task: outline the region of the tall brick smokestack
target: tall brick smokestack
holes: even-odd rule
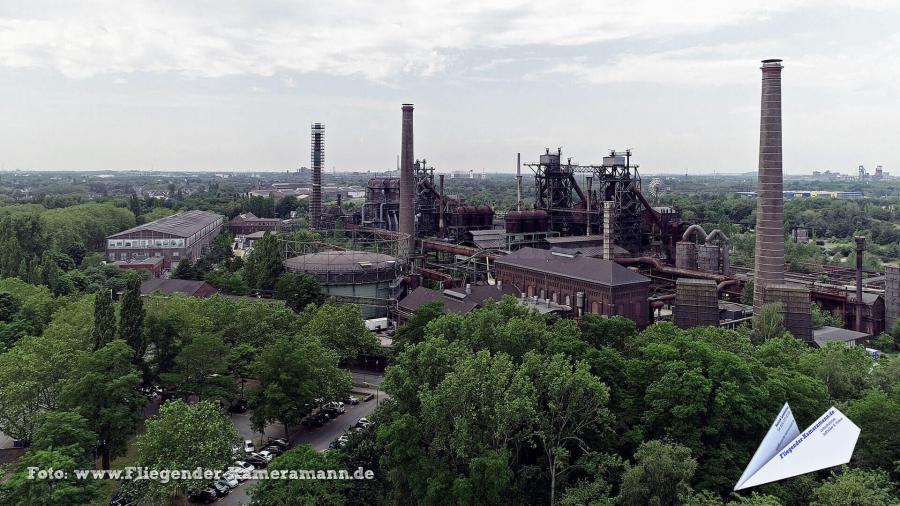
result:
[[[413,104],[402,104],[402,127],[400,173],[399,233],[409,235],[408,255],[413,256],[415,245],[414,200],[415,184],[413,171],[414,157],[413,130]]]
[[[856,332],[864,332],[863,328],[862,319],[863,312],[865,305],[862,298],[863,290],[862,274],[863,270],[863,262],[865,250],[865,236],[855,236],[854,238],[856,245],[856,283],[855,288],[856,290],[855,327]]]
[[[309,214],[309,222],[310,228],[317,229],[320,225],[320,221],[322,213],[322,172],[324,165],[324,125],[320,123],[313,123],[311,126],[311,157],[312,179],[312,193],[310,201]]]
[[[783,218],[783,178],[782,155],[781,76],[782,67],[780,59],[762,60],[762,78],[761,111],[757,203],[754,293],[754,311],[758,316],[760,308],[765,302],[765,288],[771,285],[784,283],[784,252],[785,246]]]

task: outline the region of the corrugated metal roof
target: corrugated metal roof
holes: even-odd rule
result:
[[[187,238],[219,219],[223,219],[222,215],[205,211],[196,210],[192,210],[170,216],[126,230],[110,236],[110,238],[116,238],[140,231],[153,231],[170,235]]]
[[[523,248],[511,254],[500,258],[494,262],[498,265],[506,265],[544,272],[570,278],[612,286],[618,286],[643,283],[649,283],[649,279],[637,273],[631,271],[612,261],[579,256],[563,256],[550,251],[531,248]]]

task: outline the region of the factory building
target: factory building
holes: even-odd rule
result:
[[[220,231],[224,222],[224,216],[206,211],[193,210],[159,219],[107,237],[106,256],[111,261],[120,261],[153,257],[162,257],[165,270],[183,260],[195,260],[204,254],[209,244]]]
[[[248,235],[256,232],[273,231],[281,230],[282,224],[282,220],[277,218],[260,218],[249,212],[237,215],[229,221],[228,227],[230,232],[235,235]]]
[[[345,300],[359,304],[365,318],[374,318],[386,316],[388,311],[388,305],[380,301],[395,300],[402,283],[401,266],[397,258],[386,254],[357,251],[341,251],[331,250],[300,255],[284,260],[284,267],[289,272],[305,273],[315,278],[322,287],[325,293],[339,302]]]
[[[576,314],[594,314],[608,316],[621,316],[632,320],[642,329],[649,324],[648,293],[651,280],[612,261],[559,253],[527,247],[495,260],[497,280],[506,285],[516,286],[527,297],[533,297],[572,307]]]
[[[493,286],[487,285],[467,286],[461,290],[435,290],[419,286],[398,302],[398,322],[402,324],[412,317],[413,313],[425,304],[437,301],[441,302],[445,313],[464,314],[482,306],[488,299],[499,301],[504,295],[510,295],[518,298],[521,293],[514,287],[500,283]]]
[[[885,266],[885,290],[884,294],[885,316],[885,327],[888,332],[892,331],[896,322],[900,316],[900,266]]]

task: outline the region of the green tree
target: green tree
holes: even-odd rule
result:
[[[800,370],[823,381],[827,387],[829,393],[834,400],[844,401],[859,397],[862,392],[870,386],[872,379],[869,372],[872,364],[872,359],[863,347],[849,347],[842,343],[833,342],[811,354],[804,356],[799,363]]]
[[[634,322],[625,318],[617,316],[610,318],[602,317],[598,315],[588,314],[583,317],[581,324],[581,329],[584,339],[594,346],[598,348],[602,346],[610,346],[621,351],[625,351],[631,348],[631,342],[637,334],[637,329]]]
[[[276,480],[261,480],[251,491],[251,506],[279,506],[287,504],[302,506],[342,506],[347,504],[345,495],[352,482],[348,480],[332,479],[280,479]],[[296,472],[306,470],[325,473],[343,470],[340,452],[319,453],[308,445],[301,445],[283,454],[269,466],[269,472]],[[350,473],[357,470],[351,468]]]
[[[697,462],[692,458],[690,449],[678,444],[655,440],[641,444],[634,456],[635,464],[626,471],[623,477],[619,498],[620,504],[640,506],[646,505],[655,506],[677,505],[691,491],[690,483],[697,468]]]
[[[171,315],[167,314],[160,315],[156,314],[149,314],[146,319],[146,330],[152,345],[152,353],[148,359],[153,377],[159,379],[163,374],[171,372],[175,366],[175,360],[181,349],[184,329],[179,320]]]
[[[784,325],[784,310],[783,303],[772,303],[761,305],[759,313],[754,320],[753,329],[753,341],[758,344],[779,336],[783,334],[785,330]]]
[[[145,433],[137,437],[136,446],[139,465],[158,470],[198,468],[216,470],[223,469],[232,462],[234,446],[239,443],[239,436],[230,419],[213,403],[204,400],[191,407],[179,399],[161,405],[158,416],[147,420]],[[134,498],[153,504],[168,503],[170,499],[191,489],[205,488],[209,480],[201,480],[180,478],[164,483],[156,481],[143,481],[136,488]]]
[[[140,375],[131,362],[133,350],[121,340],[115,340],[96,351],[83,354],[76,359],[76,365],[63,390],[63,404],[73,410],[79,413],[91,423],[91,428],[99,437],[98,448],[102,458],[103,469],[109,469],[110,457],[125,454],[129,436],[135,432],[141,420],[141,409],[146,401],[137,389],[140,383]]]
[[[253,368],[253,364],[258,352],[256,348],[247,343],[241,343],[229,350],[226,359],[228,371],[240,381],[240,395],[243,400],[245,393],[245,383],[252,373]]]
[[[533,352],[526,355],[512,390],[521,393],[527,400],[515,403],[526,426],[526,433],[538,441],[543,452],[550,481],[549,487],[550,505],[555,503],[557,483],[565,474],[573,463],[571,457],[571,448],[576,447],[587,448],[585,437],[589,432],[599,430],[609,415],[605,407],[609,397],[609,389],[590,373],[589,365],[585,362],[572,363],[564,355],[555,355],[549,359]]]
[[[896,463],[900,461],[900,434],[896,429],[900,424],[900,396],[897,392],[890,396],[884,392],[876,389],[872,389],[865,392],[862,398],[851,400],[845,410],[847,417],[855,421],[861,428],[860,436],[854,455],[855,464],[870,468],[892,469]]]
[[[182,259],[176,266],[172,273],[171,277],[175,279],[190,280],[194,280],[198,278],[192,261],[188,259]]]
[[[830,312],[823,309],[819,304],[815,302],[811,304],[811,318],[813,329],[819,329],[825,326],[842,327],[843,323]]]
[[[98,443],[97,434],[90,430],[90,424],[85,418],[73,411],[51,411],[45,415],[35,432],[30,450],[61,450],[70,456],[83,466],[87,467],[92,463]]]
[[[58,409],[61,388],[72,366],[73,341],[43,336],[27,336],[18,341],[9,351],[0,354],[0,430],[9,436],[30,442],[44,412]]]
[[[346,360],[355,358],[361,354],[374,351],[379,345],[376,336],[366,328],[359,308],[355,305],[341,305],[327,304],[319,307],[310,321],[304,326],[303,331],[309,335],[315,336],[327,347],[336,352],[341,360]]]
[[[442,301],[436,300],[422,305],[414,311],[412,317],[399,327],[394,338],[394,346],[396,350],[401,350],[407,346],[416,344],[425,339],[425,329],[428,323],[438,318],[444,314]]]
[[[91,504],[100,499],[105,491],[100,480],[77,480],[74,470],[83,468],[84,463],[68,453],[66,449],[54,449],[50,450],[32,449],[24,455],[7,481],[0,483],[0,503],[11,506],[56,505],[72,505]],[[53,477],[49,479],[35,479],[30,468],[37,468],[43,470],[51,469],[62,472],[62,478]]]
[[[815,490],[813,496],[813,502],[818,505],[825,506],[894,506],[900,503],[900,498],[897,494],[896,485],[884,471],[869,471],[858,469],[852,469],[844,466],[840,474],[832,473],[831,477]]]
[[[22,302],[16,295],[8,292],[0,292],[0,322],[10,322],[19,310],[21,308]]]
[[[102,290],[95,295],[94,304],[94,326],[92,331],[93,349],[96,351],[110,342],[116,337],[116,316],[110,291]]]
[[[280,422],[285,426],[285,436],[289,439],[288,426],[298,424],[307,415],[317,398],[336,399],[350,391],[350,378],[348,373],[337,368],[338,362],[337,354],[327,349],[316,339],[308,335],[301,334],[293,338],[278,338],[269,346],[261,351],[254,367],[255,376],[259,381],[259,388],[250,393],[249,400],[254,410],[251,417],[254,427],[261,430],[269,423]]]
[[[752,305],[754,296],[754,283],[752,280],[748,280],[748,281],[744,283],[741,294],[741,298],[740,303],[748,305]]]
[[[161,375],[165,381],[175,386],[180,394],[187,400],[189,396],[196,395],[198,399],[224,400],[228,398],[233,385],[229,377],[225,375],[227,371],[227,348],[220,336],[213,334],[203,334],[196,337],[189,343],[183,347],[175,359],[173,372]]]
[[[141,297],[141,277],[132,271],[128,274],[125,291],[123,295],[120,310],[120,318],[119,335],[134,352],[133,361],[136,365],[140,363],[146,350],[146,345],[143,326],[144,322],[145,311]]]
[[[280,276],[284,271],[278,240],[275,235],[267,232],[262,239],[255,242],[251,251],[247,257],[244,269],[245,279],[252,288],[264,290],[274,290]]]
[[[311,304],[321,304],[325,298],[321,287],[317,281],[310,275],[303,273],[286,273],[281,276],[278,281],[276,287],[276,298],[285,300],[287,306],[297,312],[301,311],[307,306]]]

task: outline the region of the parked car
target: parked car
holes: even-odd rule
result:
[[[345,413],[344,402],[333,401],[322,405],[321,410],[326,412],[330,414],[339,415]]]
[[[270,445],[265,447],[262,450],[268,452],[276,456],[283,454],[285,450],[278,446],[274,445]]]
[[[270,462],[274,459],[275,455],[275,454],[271,452],[266,450],[263,450],[253,454],[252,456],[257,456],[265,459],[267,461],[265,462]]]
[[[217,498],[217,492],[213,488],[208,488],[201,491],[197,491],[189,492],[189,498],[190,502],[197,503],[201,503],[206,504],[214,502]]]
[[[365,395],[363,399],[364,402],[367,402],[373,400],[375,397],[375,395],[371,393],[370,393],[366,395]]]
[[[358,397],[351,395],[347,395],[349,396],[344,397],[343,401],[345,404],[354,405],[358,405],[360,401]]]
[[[244,443],[244,452],[247,453],[252,453],[256,451],[256,449],[254,443],[250,440],[245,440]]]
[[[329,443],[328,449],[335,449],[340,448],[340,446],[337,440],[334,440]]]
[[[244,399],[240,399],[235,402],[228,407],[228,411],[231,413],[245,413],[248,409],[248,402]]]
[[[234,477],[238,481],[244,481],[249,477],[248,473],[250,473],[256,468],[251,464],[244,461],[237,461],[231,466],[230,466],[226,472],[226,476],[229,475]]]
[[[360,428],[365,429],[371,426],[373,424],[366,418],[360,418],[357,422],[355,426]]]
[[[264,458],[260,456],[256,455],[252,455],[247,458],[246,462],[252,464],[255,468],[259,469],[266,468],[269,462]]]
[[[215,482],[227,487],[229,491],[239,486],[239,481],[233,477],[225,476]]]
[[[287,440],[279,438],[271,439],[267,440],[266,445],[269,446],[277,446],[283,449],[283,450],[287,450],[290,446],[289,442]]]
[[[210,487],[214,489],[219,497],[223,497],[229,493],[231,489],[228,485],[220,480],[218,480],[212,483],[211,483]]]

